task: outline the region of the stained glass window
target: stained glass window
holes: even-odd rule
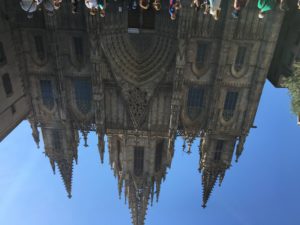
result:
[[[236,54],[235,62],[234,66],[236,71],[237,71],[241,70],[244,64],[247,48],[243,46],[239,46],[241,47],[238,47],[237,56]]]
[[[9,74],[7,74],[7,73],[2,76],[2,81],[4,89],[5,92],[7,97],[9,97],[13,94],[13,90],[12,85]]]
[[[199,67],[200,66],[204,64],[206,60],[205,61],[206,53],[208,48],[208,44],[203,42],[199,42],[197,45],[196,63]]]
[[[52,139],[53,147],[55,151],[59,151],[60,150],[62,146],[61,142],[60,131],[58,130],[52,130]]]
[[[162,141],[158,143],[157,143],[156,147],[155,158],[155,172],[158,172],[161,168],[162,162],[162,158],[163,148],[164,142]]]
[[[77,60],[81,62],[82,60],[83,62],[83,57],[84,53],[83,48],[83,41],[81,37],[73,37],[74,50]]]
[[[117,162],[119,170],[122,170],[121,157],[121,145],[120,140],[117,140]]]
[[[238,92],[230,91],[228,92],[227,93],[226,98],[224,104],[223,116],[225,120],[230,120],[233,115],[234,111],[236,107],[238,96]]]
[[[75,91],[75,97],[77,106],[80,111],[85,114],[89,112],[90,112],[91,108],[92,100],[92,88],[90,79],[77,79],[74,81]]]
[[[142,147],[135,147],[134,150],[134,174],[137,176],[141,176],[143,174],[144,164],[144,148]]]
[[[41,92],[43,105],[47,107],[50,111],[54,106],[54,98],[52,84],[51,80],[40,80],[40,82]]]
[[[221,156],[223,148],[224,142],[223,140],[218,140],[216,146],[214,157],[215,162],[216,161],[219,161],[221,158]]]
[[[38,58],[39,57],[42,61],[45,57],[45,51],[43,37],[39,35],[35,35],[37,36],[34,36],[35,46]]]
[[[201,111],[203,107],[204,99],[204,92],[203,88],[193,87],[192,86],[189,90],[188,94],[187,109],[188,114],[191,119],[195,119],[199,114]]]

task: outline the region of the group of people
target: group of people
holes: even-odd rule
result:
[[[221,12],[221,1],[223,0],[192,0],[191,7],[194,7],[197,11],[201,9],[202,9],[204,14],[211,14],[215,20],[218,20]],[[287,0],[258,0],[257,5],[257,6],[259,10],[258,16],[260,19],[264,18],[265,14],[273,10],[279,5],[279,8],[284,11],[288,11],[289,7],[287,3]],[[240,13],[245,6],[251,1],[249,0],[234,0],[233,10],[232,15],[235,19],[239,17]],[[298,5],[298,9],[300,9],[300,0],[298,0],[297,7]]]
[[[63,0],[20,0],[20,4],[22,9],[27,12],[28,18],[32,18],[34,12],[43,8],[45,9],[48,15],[52,15],[56,12],[54,11],[59,9]],[[222,0],[192,0],[191,7],[194,7],[197,11],[202,9],[204,14],[208,14],[212,15],[215,20],[218,20],[221,12],[221,4]],[[258,16],[260,19],[264,18],[265,14],[273,10],[279,4],[280,9],[285,11],[290,10],[286,0],[258,0],[257,6],[259,10]],[[101,17],[105,17],[105,10],[107,5],[105,0],[84,0],[87,8],[89,9],[90,15],[96,15],[98,12]],[[141,9],[145,10],[149,9],[150,5],[152,5],[153,9],[157,11],[161,10],[161,0],[130,0],[130,4],[129,9],[136,10],[138,6],[138,4]],[[247,5],[250,0],[234,0],[233,10],[232,14],[233,18],[238,18],[243,8]],[[169,12],[171,20],[175,20],[178,12],[181,8],[180,0],[169,0]],[[72,13],[77,13],[78,9],[78,2],[81,0],[70,0],[72,7]],[[300,9],[300,0],[298,0],[298,9]],[[122,7],[120,5],[119,9],[120,13],[122,11]]]

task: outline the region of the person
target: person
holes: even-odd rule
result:
[[[169,15],[170,13],[171,20],[175,20],[176,18],[177,11],[181,8],[181,4],[179,0],[170,0],[169,11]]]
[[[28,18],[32,18],[33,16],[33,12],[35,12],[38,8],[38,4],[39,6],[42,2],[42,0],[21,0],[20,3],[21,8],[28,13]]]
[[[98,6],[98,4],[97,0],[85,0],[85,4],[88,9],[89,9],[90,13],[91,16],[96,15],[97,10]]]
[[[274,10],[277,4],[277,0],[258,0],[257,6],[259,9],[260,10],[258,16],[261,19],[263,19],[266,13],[271,11]],[[279,0],[280,2],[280,9],[283,10],[288,10],[287,3],[286,5],[286,0]]]
[[[52,0],[53,2],[54,9],[57,10],[60,8],[62,1],[63,0]]]
[[[233,18],[237,19],[238,18],[241,11],[244,7],[248,4],[249,0],[235,0],[234,3],[234,9],[232,13]]]
[[[71,0],[72,8],[72,13],[75,14],[78,12],[78,0]]]
[[[216,21],[217,19],[218,21],[220,14],[221,10],[220,6],[221,4],[221,0],[210,0],[210,13]]]
[[[161,8],[161,4],[160,0],[154,0],[152,4],[152,7],[157,11],[159,11]]]
[[[55,11],[54,5],[52,0],[44,0],[43,4],[44,8],[47,13],[48,16],[53,16],[54,14],[54,9]]]
[[[105,12],[106,4],[106,0],[98,0],[98,7],[100,12],[100,16],[103,17],[105,17]]]
[[[149,5],[149,0],[139,0],[139,5],[142,9],[147,10],[149,8],[150,4]]]
[[[300,9],[300,0],[298,0],[298,5],[297,3],[298,6],[299,11]]]

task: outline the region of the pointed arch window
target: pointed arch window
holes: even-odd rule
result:
[[[83,60],[84,51],[83,48],[83,41],[82,37],[73,37],[74,52],[77,60],[80,62],[84,61]]]
[[[11,76],[7,73],[2,76],[2,81],[5,93],[7,97],[8,97],[12,96],[13,92],[13,89],[10,77]]]
[[[144,164],[144,148],[142,147],[135,147],[134,150],[134,174],[137,176],[141,176],[143,174]]]
[[[51,80],[40,80],[41,93],[43,105],[49,109],[50,111],[54,106],[54,97],[52,84]]]
[[[216,146],[214,157],[215,162],[216,161],[219,161],[221,159],[222,149],[223,151],[224,141],[222,140],[218,140]]]
[[[40,35],[35,35],[34,37],[36,52],[38,57],[42,60],[46,59],[45,58],[45,54],[44,41],[42,36]]]
[[[199,42],[197,45],[196,61],[196,65],[199,67],[203,66],[206,60],[207,51],[208,47],[208,43],[203,42]]]
[[[0,42],[0,65],[2,65],[6,63],[6,57],[4,49],[3,44],[4,43]]]
[[[189,90],[188,94],[187,107],[188,116],[193,120],[194,119],[199,115],[203,107],[204,103],[204,92],[203,88],[195,87],[191,87]]]
[[[77,106],[79,110],[79,111],[85,114],[89,113],[91,109],[92,99],[92,88],[90,79],[77,79],[74,81],[75,91],[75,97]]]
[[[122,171],[121,156],[121,145],[120,140],[117,140],[117,162],[118,168],[121,172]]]
[[[234,91],[228,91],[226,97],[224,104],[223,114],[223,118],[227,121],[231,119],[233,116],[236,106],[238,98],[238,92]]]
[[[61,142],[61,138],[60,131],[58,130],[53,130],[52,133],[52,143],[54,150],[54,151],[58,151],[60,150],[62,146]]]
[[[244,64],[247,50],[248,49],[244,46],[239,46],[238,49],[237,54],[235,60],[234,68],[236,71],[240,71],[242,68]]]
[[[163,150],[164,142],[162,141],[158,143],[157,143],[156,147],[155,158],[155,172],[157,172],[161,169],[162,163],[162,158]]]

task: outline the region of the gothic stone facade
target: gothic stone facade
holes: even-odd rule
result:
[[[134,13],[123,7],[121,14],[113,2],[109,7],[106,17],[90,16],[81,5],[78,15],[72,15],[69,2],[64,0],[60,10],[51,18],[42,11],[36,12],[32,20],[28,20],[25,13],[19,9],[17,0],[6,0],[1,6],[1,23],[0,50],[4,58],[0,63],[0,76],[8,74],[10,78],[11,93],[7,94],[1,85],[0,94],[1,105],[0,110],[1,131],[0,136],[2,140],[20,121],[27,118],[30,122],[34,139],[38,144],[40,139],[39,127],[44,141],[45,153],[49,158],[53,171],[57,166],[63,179],[69,198],[71,194],[73,160],[77,161],[77,151],[80,131],[87,147],[88,132],[96,132],[99,139],[99,151],[102,161],[104,152],[104,135],[107,135],[111,166],[118,180],[119,192],[123,190],[131,208],[133,224],[144,224],[148,202],[156,194],[158,199],[161,182],[165,179],[166,169],[170,167],[174,151],[174,141],[178,135],[184,138],[188,153],[195,138],[201,137],[199,169],[202,174],[204,208],[218,178],[222,183],[226,170],[230,168],[234,151],[237,158],[241,155],[246,138],[253,123],[264,84],[265,83],[285,15],[277,9],[263,20],[258,19],[257,14],[256,1],[251,1],[237,20],[231,19],[231,14],[233,1],[222,1],[222,15],[219,21],[195,11],[189,7],[189,2],[182,2],[183,6],[176,21],[170,21],[168,13],[168,3],[164,1],[160,12]]]

